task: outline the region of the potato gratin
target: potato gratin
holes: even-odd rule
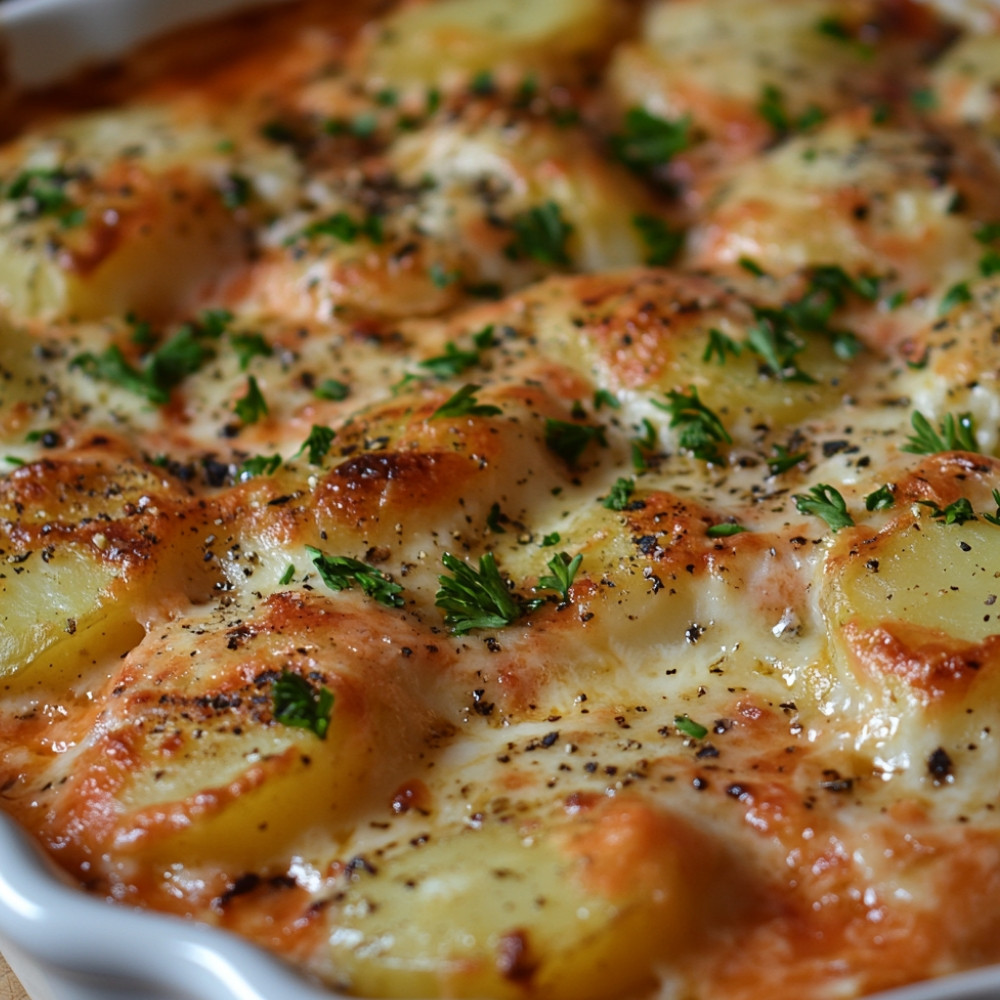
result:
[[[441,0],[433,3],[285,6],[150,47],[122,69],[61,92],[9,102],[0,152],[0,727],[2,803],[90,893],[230,928],[352,996],[596,1000],[839,1000],[1000,960],[1000,16],[993,5],[903,0]]]

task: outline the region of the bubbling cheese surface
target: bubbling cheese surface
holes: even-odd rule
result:
[[[732,1000],[845,999],[1000,961],[1000,619],[1000,121],[995,94],[999,23],[986,5],[709,0],[519,2],[436,0],[331,12],[336,5],[291,5],[151,48],[86,92],[20,98],[0,149],[0,780],[3,805],[89,893],[226,927],[283,956],[332,989],[363,997]]]

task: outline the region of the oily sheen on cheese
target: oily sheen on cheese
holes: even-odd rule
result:
[[[295,3],[156,44],[118,68],[48,94],[16,96],[0,130],[0,784],[3,804],[87,892],[232,929],[347,996],[578,1000],[843,1000],[1000,961],[1000,145],[1000,17],[990,4],[893,0],[413,0],[357,6]]]

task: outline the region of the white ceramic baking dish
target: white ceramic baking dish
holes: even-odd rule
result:
[[[27,837],[0,812],[0,949],[33,1000],[336,1000],[337,995],[307,980],[282,962],[231,935],[196,923],[142,912],[92,899],[68,884]],[[270,0],[6,0],[0,4],[0,37],[6,54],[6,80],[20,89],[51,83],[88,64],[110,59],[170,28]],[[997,1000],[1000,996],[1000,970],[998,966],[886,993],[869,1000]]]

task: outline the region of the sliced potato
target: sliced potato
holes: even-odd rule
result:
[[[548,0],[544,5],[527,0],[446,0],[436,3],[411,2],[382,21],[368,57],[368,70],[379,80],[398,86],[445,84],[464,81],[477,72],[512,69],[521,77],[539,73],[546,75],[580,57],[604,50],[614,38],[617,15],[616,4],[602,0]]]
[[[373,872],[359,871],[339,895],[331,916],[330,959],[354,992],[377,997],[439,996],[513,998],[540,995],[557,1000],[587,1000],[615,993],[629,995],[656,982],[658,966],[684,947],[708,912],[698,891],[717,861],[710,847],[698,851],[694,832],[678,817],[629,800],[599,805],[574,823],[557,822],[556,833],[535,837],[511,824],[490,823],[477,830],[465,829],[384,859]]]

